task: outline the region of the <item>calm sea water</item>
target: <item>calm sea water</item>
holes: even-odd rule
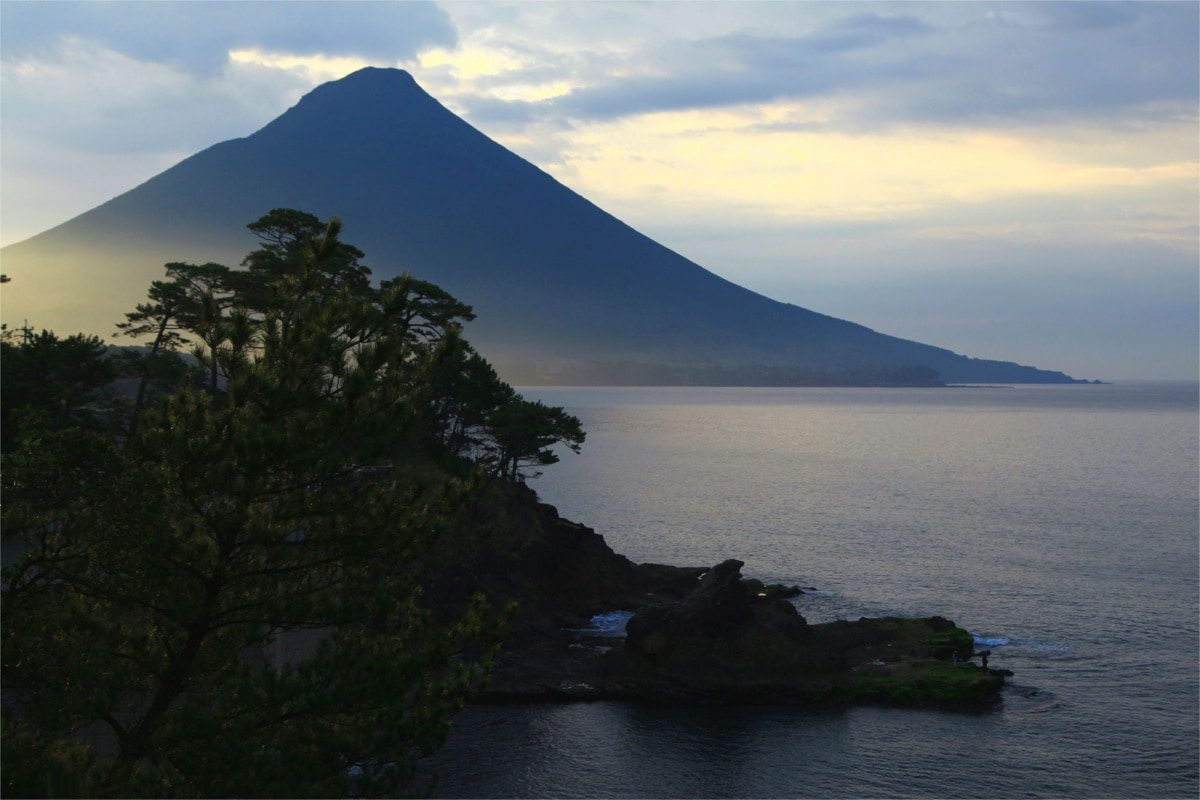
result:
[[[822,712],[766,707],[703,709],[612,703],[470,707],[459,716],[448,744],[428,765],[440,773],[437,797],[1195,797],[1200,796],[1200,589],[1200,483],[1197,385],[1130,385],[935,389],[537,389],[524,392],[578,414],[589,434],[582,456],[567,454],[532,485],[565,516],[595,527],[616,550],[636,560],[707,566],[733,556],[744,561],[746,576],[818,588],[795,601],[810,623],[872,615],[946,615],[992,649],[992,665],[1016,672],[998,710],[980,715],[864,708]]]

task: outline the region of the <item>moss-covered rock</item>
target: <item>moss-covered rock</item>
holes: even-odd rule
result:
[[[967,662],[953,663],[912,660],[893,663],[878,670],[860,671],[839,682],[833,698],[842,702],[861,703],[866,702],[889,705],[974,709],[993,701],[1004,684],[1004,673],[983,669]]]

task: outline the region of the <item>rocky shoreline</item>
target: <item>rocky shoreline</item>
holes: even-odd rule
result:
[[[554,507],[537,504],[538,532],[526,545],[508,553],[482,555],[466,568],[445,574],[430,587],[435,596],[462,595],[471,584],[517,606],[515,617],[481,702],[626,700],[663,703],[763,703],[814,706],[860,704],[969,710],[984,710],[995,702],[1009,672],[975,665],[973,636],[946,619],[869,618],[809,625],[788,595],[801,593],[794,587],[768,587],[741,575],[742,562],[732,559],[709,568],[634,563],[611,550],[598,533],[559,517]]]

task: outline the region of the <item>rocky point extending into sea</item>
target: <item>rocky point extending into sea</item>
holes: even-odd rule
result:
[[[742,561],[731,559],[709,568],[635,563],[613,551],[596,531],[561,518],[553,507],[538,503],[534,515],[537,529],[519,546],[505,552],[490,549],[437,575],[426,596],[448,607],[480,588],[495,600],[516,601],[517,613],[481,701],[567,701],[613,699],[684,703],[787,703],[799,705],[871,704],[968,710],[984,709],[996,700],[1009,672],[975,664],[973,635],[943,618],[910,619],[894,617],[808,624],[791,599],[803,592],[797,587],[767,586],[741,575]]]

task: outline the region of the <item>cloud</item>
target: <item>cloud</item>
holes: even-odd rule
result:
[[[854,15],[840,20],[800,40],[805,51],[813,55],[830,55],[882,46],[895,39],[930,33],[934,31],[933,27],[916,17],[909,14],[886,16],[872,13]]]
[[[0,4],[0,58],[4,96],[4,135],[10,139],[25,137],[89,152],[131,152],[141,149],[194,150],[234,136],[245,136],[283,111],[317,82],[339,77],[372,61],[390,65],[412,59],[422,48],[454,46],[456,31],[444,12],[429,3],[234,2],[4,2]]]
[[[900,77],[895,70],[861,70],[859,75],[837,67],[838,59],[885,46],[888,42],[923,35],[933,29],[912,15],[885,16],[870,13],[851,15],[822,26],[810,34],[790,38],[741,32],[703,38],[646,43],[633,51],[590,58],[587,70],[580,70],[579,88],[541,102],[514,101],[507,110],[494,103],[471,108],[482,119],[544,119],[556,116],[590,121],[611,120],[639,114],[733,106],[820,95],[873,79]],[[507,73],[491,76],[487,86],[494,87],[509,77]],[[606,50],[602,42],[595,49]]]
[[[1200,86],[1200,57],[1194,33],[1200,25],[1200,6],[1191,3],[1101,4],[904,4],[904,13],[857,12],[859,4],[835,5],[841,17],[818,16],[809,26],[770,32],[758,26],[701,38],[683,32],[656,43],[639,39],[614,53],[612,43],[601,39],[572,51],[575,60],[593,59],[575,78],[570,92],[540,101],[515,100],[506,108],[496,101],[471,110],[482,119],[528,120],[567,117],[580,122],[604,121],[651,113],[727,107],[781,100],[842,99],[846,115],[835,122],[864,129],[901,124],[973,125],[982,120],[1003,124],[1058,121],[1082,115],[1105,121],[1194,118]],[[509,76],[503,70],[488,77],[488,87],[498,87]],[[541,46],[561,62],[563,54],[550,42]],[[802,18],[810,6],[785,4]]]
[[[47,61],[6,65],[3,73],[4,111],[2,122],[5,140],[22,138],[84,152],[127,153],[162,150],[183,151],[201,149],[223,139],[246,135],[286,108],[308,86],[297,74],[247,65],[231,65],[220,78],[202,79],[168,64],[142,62],[92,42],[71,38],[58,43]]]
[[[1035,11],[1045,20],[1045,25],[1059,30],[1072,31],[1120,27],[1132,23],[1137,17],[1136,4],[1127,2],[1047,2]]]
[[[1020,13],[976,20],[958,27],[933,56],[941,68],[920,81],[889,94],[876,93],[873,113],[882,118],[897,117],[953,124],[986,121],[993,124],[1056,123],[1065,120],[1093,120],[1113,124],[1195,118],[1200,84],[1200,51],[1194,34],[1200,25],[1196,4],[1153,3],[1103,10],[1107,4],[1072,3],[1070,8],[1055,4],[1021,4],[1006,7]]]
[[[392,63],[414,57],[422,48],[455,45],[456,31],[444,12],[432,3],[418,2],[51,2],[5,2],[0,7],[0,47],[5,61],[52,60],[61,52],[59,46],[65,38],[93,43],[140,62],[169,65],[197,75],[212,76],[221,73],[231,50],[251,49],[300,55],[358,56]]]
[[[4,241],[16,241],[112,197],[198,150],[227,139],[248,135],[288,108],[317,82],[339,77],[366,63],[396,65],[431,47],[454,47],[456,30],[443,10],[429,3],[231,2],[8,2],[0,2],[0,87],[3,93],[2,133],[5,146],[0,156],[4,193]],[[57,200],[42,187],[51,184],[67,186],[87,174],[87,185],[64,190]]]

